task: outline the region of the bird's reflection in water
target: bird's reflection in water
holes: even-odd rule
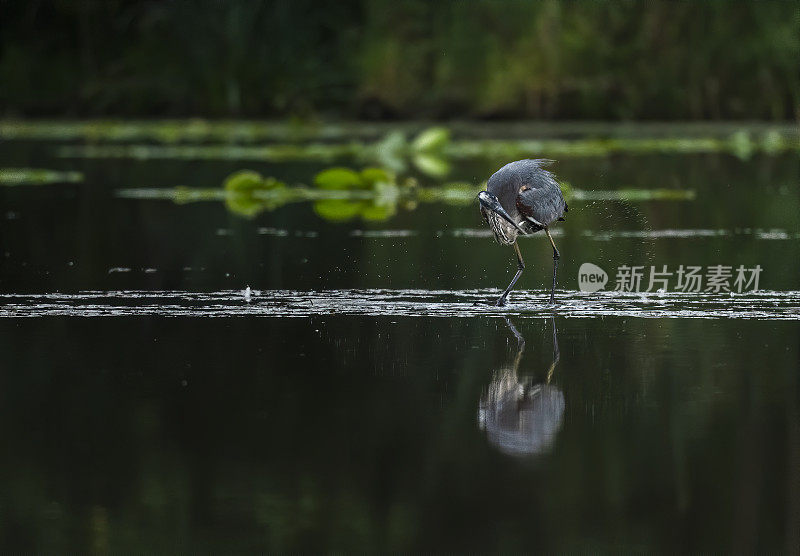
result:
[[[525,347],[525,340],[507,317],[506,323],[517,340],[517,351],[511,366],[506,366],[496,371],[486,393],[481,399],[479,409],[479,425],[486,433],[489,442],[505,454],[516,456],[530,456],[544,454],[550,450],[563,421],[565,402],[563,392],[551,382],[556,365],[560,358],[554,319],[552,319],[553,335],[553,360],[543,380],[537,381],[535,375],[519,375],[519,366]]]

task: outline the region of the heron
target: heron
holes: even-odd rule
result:
[[[481,214],[489,225],[497,242],[503,245],[513,245],[517,259],[517,270],[510,283],[496,302],[497,307],[505,305],[509,293],[526,267],[517,241],[518,234],[527,235],[543,230],[547,236],[553,249],[553,274],[550,298],[550,305],[555,303],[554,295],[557,271],[560,255],[548,227],[557,221],[563,221],[568,208],[560,186],[552,173],[543,167],[554,162],[546,159],[526,159],[509,163],[498,170],[488,179],[486,191],[481,191],[478,195]]]

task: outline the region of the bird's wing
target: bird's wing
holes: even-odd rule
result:
[[[516,201],[517,208],[521,214],[530,220],[535,221],[532,223],[542,226],[546,226],[563,217],[566,208],[566,204],[559,186],[556,184],[550,187],[531,188],[525,186],[521,188]]]

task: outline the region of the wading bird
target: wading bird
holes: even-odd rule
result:
[[[486,191],[481,191],[478,195],[481,213],[491,228],[498,243],[505,245],[513,245],[517,258],[518,266],[515,276],[497,301],[496,306],[504,305],[509,293],[516,283],[525,267],[519,247],[516,241],[519,234],[525,235],[544,230],[552,246],[554,263],[550,302],[554,304],[554,293],[558,263],[560,256],[548,228],[554,221],[563,221],[568,208],[559,185],[552,173],[542,168],[553,161],[542,159],[514,161],[502,167],[489,178]]]

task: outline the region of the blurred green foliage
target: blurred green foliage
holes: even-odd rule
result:
[[[231,175],[224,181],[223,188],[227,194],[225,199],[228,209],[236,213],[251,217],[266,209],[274,209],[288,201],[286,193],[287,187],[285,183],[279,181],[272,177],[264,178],[258,173],[250,170],[242,170]],[[266,198],[255,198],[254,192],[268,191],[273,194]]]
[[[54,183],[71,182],[79,182],[83,181],[83,174],[75,171],[57,171],[45,169],[23,168],[0,168],[0,186],[31,185],[41,185]]]
[[[743,125],[726,136],[727,125],[715,130],[695,130],[672,135],[610,134],[607,130],[576,138],[571,136],[549,137],[530,132],[532,138],[470,138],[451,140],[449,129],[442,127],[425,128],[411,141],[401,129],[394,129],[371,142],[352,140],[348,142],[298,142],[251,145],[221,143],[201,144],[197,136],[188,144],[118,144],[112,133],[91,135],[92,144],[63,146],[58,149],[59,157],[72,158],[195,159],[267,160],[271,161],[356,159],[363,162],[376,163],[395,172],[403,172],[412,167],[429,177],[444,178],[451,171],[450,159],[494,158],[510,160],[540,156],[563,157],[601,157],[619,153],[638,154],[659,152],[680,154],[699,153],[729,153],[746,160],[756,152],[774,154],[784,151],[800,151],[800,135],[794,125],[753,126]],[[59,136],[48,123],[42,131],[34,124],[8,120],[0,122],[0,138],[54,139]],[[144,126],[139,136],[151,138],[157,133],[158,125],[152,122]],[[72,136],[90,138],[88,134],[79,134],[73,129]],[[129,130],[128,136],[138,135]],[[169,122],[167,126],[171,128],[176,124]],[[112,142],[107,145],[94,143]],[[698,131],[704,135],[692,135]]]
[[[317,188],[325,190],[347,192],[346,197],[319,200],[314,203],[314,212],[325,220],[336,222],[347,221],[359,216],[365,220],[385,220],[395,213],[398,198],[400,194],[395,174],[380,168],[367,168],[357,172],[348,168],[331,168],[317,174],[313,182]],[[370,192],[365,198],[360,198],[359,191]]]
[[[306,118],[321,115],[372,118],[419,117],[527,117],[573,119],[689,119],[750,118],[780,120],[797,118],[800,104],[800,8],[796,2],[774,1],[750,2],[526,2],[506,0],[476,2],[405,0],[352,0],[321,5],[309,0],[290,2],[133,2],[126,0],[82,2],[4,2],[0,32],[0,115],[122,115],[291,116]]]
[[[234,173],[226,178],[221,189],[180,187],[172,188],[138,188],[117,190],[117,197],[136,199],[167,199],[181,204],[204,201],[224,201],[228,210],[237,215],[252,219],[264,211],[272,211],[289,203],[312,202],[314,212],[324,220],[336,223],[346,222],[359,218],[364,221],[386,221],[397,213],[398,208],[413,210],[421,203],[441,203],[447,205],[461,206],[476,202],[476,195],[486,185],[461,182],[438,183],[434,186],[422,187],[414,177],[401,177],[387,168],[369,167],[358,171],[344,167],[333,167],[317,173],[313,180],[313,186],[298,184],[290,187],[273,177],[265,177],[256,171],[242,170]],[[580,190],[563,181],[561,187],[567,201],[691,201],[696,197],[693,189],[648,189],[624,188],[612,190]]]

